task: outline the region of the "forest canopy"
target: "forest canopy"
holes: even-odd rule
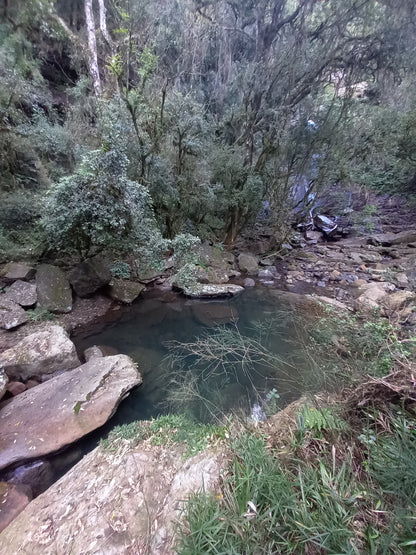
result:
[[[15,248],[50,249],[88,253],[95,248],[141,248],[153,235],[159,243],[185,233],[231,245],[267,201],[275,228],[288,224],[293,190],[301,181],[308,195],[324,190],[334,184],[344,187],[357,183],[384,191],[414,191],[416,181],[415,84],[415,4],[410,0],[174,0],[0,0],[0,108],[1,114],[0,251],[2,255]]]

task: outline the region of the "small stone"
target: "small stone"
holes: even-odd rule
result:
[[[323,281],[318,281],[317,284],[318,287],[326,287],[326,283]]]
[[[323,236],[322,232],[318,231],[315,231],[309,230],[305,232],[305,236],[306,240],[314,242],[314,244],[315,244],[323,240]]]
[[[8,383],[6,388],[9,393],[14,396],[16,396],[24,392],[27,388],[25,384],[21,382],[16,381],[12,381]]]
[[[353,280],[352,286],[358,288],[367,285],[368,282],[366,280],[362,279],[358,279],[354,281]]]
[[[246,289],[247,288],[255,287],[255,283],[254,279],[250,278],[245,278],[244,283],[243,281],[243,285]]]
[[[340,281],[341,279],[341,274],[338,270],[334,270],[330,273],[329,278],[332,281]]]

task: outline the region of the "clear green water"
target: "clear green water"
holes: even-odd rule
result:
[[[117,313],[117,321],[104,323],[73,339],[80,354],[91,345],[103,345],[113,351],[130,355],[137,363],[143,377],[143,384],[132,391],[120,405],[115,415],[103,426],[69,447],[61,454],[48,457],[53,472],[50,483],[43,485],[45,489],[92,449],[117,425],[126,424],[136,420],[147,419],[171,412],[186,412],[203,421],[214,420],[235,410],[246,419],[258,414],[256,407],[263,413],[272,412],[282,408],[302,394],[305,381],[312,376],[310,359],[305,353],[304,344],[305,332],[301,317],[272,290],[257,288],[232,299],[207,302],[188,300],[172,293],[155,292]],[[183,364],[169,364],[168,356],[176,353],[171,342],[195,343],[200,337],[205,341],[205,348],[198,351],[207,358],[202,364],[199,356],[192,354],[187,356]],[[271,391],[273,399],[270,403],[265,402]],[[213,323],[223,321],[220,326]]]
[[[79,352],[93,345],[103,345],[115,351],[129,355],[137,363],[143,377],[143,385],[132,391],[103,431],[103,435],[112,426],[175,411],[186,411],[203,420],[236,410],[250,414],[255,403],[263,406],[268,393],[274,389],[279,394],[278,407],[282,407],[302,394],[302,376],[308,372],[309,366],[302,347],[303,332],[298,317],[290,307],[277,300],[272,291],[254,288],[233,299],[210,301],[190,300],[170,294],[156,293],[138,301],[124,312],[119,320],[98,331],[91,330],[88,334],[75,339]],[[169,363],[168,356],[175,353],[171,342],[191,343],[213,335],[221,342],[225,337],[230,354],[211,352],[209,363],[201,363],[198,356],[189,355],[181,365]],[[237,353],[233,352],[236,337],[241,348]]]

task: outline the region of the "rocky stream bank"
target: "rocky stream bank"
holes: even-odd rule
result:
[[[58,452],[107,421],[130,390],[146,380],[146,368],[138,368],[125,354],[106,356],[100,349],[78,354],[69,335],[99,320],[116,319],[122,311],[121,305],[133,302],[141,295],[158,293],[167,302],[178,294],[207,299],[237,294],[250,287],[268,287],[293,305],[315,313],[325,303],[342,310],[365,314],[375,310],[396,323],[414,329],[416,325],[416,220],[413,211],[404,206],[376,198],[372,201],[379,207],[374,227],[329,240],[318,230],[294,232],[281,247],[274,249],[272,232],[263,224],[255,236],[230,253],[217,246],[204,245],[201,250],[196,283],[184,285],[172,275],[167,261],[164,271],[127,280],[112,277],[107,263],[99,257],[69,270],[52,264],[31,265],[24,262],[10,263],[1,269],[0,318],[0,397],[0,467],[2,471],[0,525],[0,553],[26,553],[173,553],[173,524],[180,514],[181,501],[194,490],[217,488],[226,455],[220,447],[184,461],[178,449],[122,443],[115,452],[105,452],[98,446],[47,490],[51,464],[47,455]],[[225,315],[211,306],[200,317],[206,325],[228,321]],[[35,322],[39,314],[55,315],[53,322]]]

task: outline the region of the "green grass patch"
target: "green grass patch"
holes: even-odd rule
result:
[[[218,425],[198,423],[188,416],[171,414],[162,416],[148,422],[137,421],[119,426],[116,426],[110,433],[107,439],[101,441],[101,444],[104,449],[111,450],[116,448],[116,441],[122,439],[131,441],[135,444],[145,440],[150,440],[152,445],[158,446],[162,445],[169,446],[176,444],[185,444],[184,458],[188,458],[230,436],[227,427]]]

